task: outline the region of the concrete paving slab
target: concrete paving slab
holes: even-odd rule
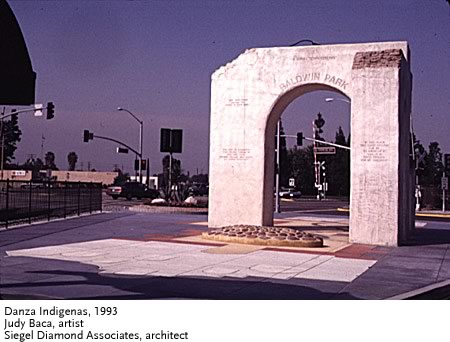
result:
[[[180,274],[180,276],[184,277],[188,276],[189,277],[214,277],[218,278],[229,277],[234,277],[234,274],[240,271],[240,268],[236,267],[218,265],[216,266],[209,266],[199,269],[191,271],[190,271]]]
[[[298,274],[296,277],[307,279],[316,279],[343,282],[351,282],[375,264],[375,261],[363,260],[358,260],[343,258],[331,258],[325,262]]]
[[[252,253],[254,252],[265,248],[265,246],[261,246],[244,244],[228,244],[228,245],[216,247],[209,248],[203,251],[204,253],[217,254],[245,254]]]
[[[111,220],[105,214],[104,221],[96,219],[93,226],[71,223],[71,230],[65,230],[63,221],[60,227],[47,227],[48,233],[44,236],[30,232],[30,241],[21,241],[21,234],[15,233],[19,242],[0,249],[0,294],[4,289],[13,295],[32,294],[34,299],[39,297],[50,298],[52,283],[56,291],[52,294],[68,298],[103,298],[114,299],[175,298],[261,299],[328,299],[384,298],[394,293],[422,286],[441,279],[450,279],[450,259],[449,244],[411,246],[396,248],[375,247],[371,250],[358,245],[342,249],[334,255],[321,255],[294,251],[261,249],[244,251],[232,246],[218,247],[194,244],[190,241],[148,241],[148,237],[154,233],[161,234],[168,232],[173,236],[190,226],[187,215],[132,215]],[[367,250],[380,260],[365,271],[364,264]],[[85,283],[87,291],[77,296],[71,289],[66,295],[62,289],[67,286],[72,287],[73,291]],[[332,280],[319,280],[325,276]]]
[[[172,260],[180,257],[178,256],[180,255],[171,255],[163,254],[165,255],[153,254],[145,254],[148,252],[146,251],[139,250],[140,254],[140,255],[134,257],[133,259],[139,261],[163,261]]]

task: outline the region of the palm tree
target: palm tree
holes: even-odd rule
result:
[[[74,152],[70,152],[67,157],[68,162],[69,166],[69,171],[74,171],[76,166],[77,160],[78,162],[78,157],[76,153]]]
[[[52,152],[50,151],[46,153],[45,158],[45,166],[48,168],[46,169],[56,170],[57,168],[55,164],[55,154]]]

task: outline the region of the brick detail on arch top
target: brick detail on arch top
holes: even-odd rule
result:
[[[388,50],[377,51],[361,52],[357,52],[354,57],[352,69],[375,68],[392,67],[400,67],[403,60],[405,60],[401,49],[386,49]]]

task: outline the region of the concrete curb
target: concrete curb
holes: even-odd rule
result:
[[[185,214],[204,215],[208,215],[208,208],[198,208],[176,207],[155,206],[143,205],[137,205],[135,206],[129,207],[129,211],[139,212],[152,213],[156,213],[179,214]]]
[[[416,216],[421,217],[429,217],[446,218],[450,218],[450,214],[442,213],[443,214],[433,213],[416,213]]]
[[[102,210],[100,211],[94,211],[91,213],[82,213],[79,215],[72,215],[68,216],[65,218],[56,218],[49,220],[45,219],[41,220],[33,221],[30,223],[21,223],[9,225],[8,228],[4,227],[0,227],[0,232],[5,231],[11,231],[12,229],[16,229],[29,227],[35,225],[50,223],[69,220],[87,216],[97,215],[105,213],[108,213],[108,211]]]
[[[450,296],[450,279],[441,282],[432,284],[416,290],[411,291],[398,295],[385,299],[389,300],[394,300],[417,299],[440,299],[434,297],[439,297],[439,295]],[[448,289],[444,288],[448,287]],[[446,295],[443,294],[446,293]]]

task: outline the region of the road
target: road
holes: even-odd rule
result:
[[[102,195],[102,204],[103,210],[107,210],[105,211],[112,210],[125,209],[135,205],[142,204],[146,199],[137,200],[137,199],[128,200],[124,198],[119,198],[116,200],[112,199],[112,197],[103,192]]]
[[[335,215],[348,216],[348,212],[336,210],[339,208],[349,208],[349,201],[344,199],[328,199],[320,201],[314,198],[301,198],[303,199],[287,200],[282,199],[281,204],[281,212],[288,212],[311,213],[318,214]]]
[[[345,198],[330,198],[319,201],[315,197],[306,198],[304,197],[300,199],[288,200],[283,199],[281,202],[281,213],[286,212],[321,216],[322,215],[334,215],[348,217],[349,215],[349,200]],[[132,200],[120,199],[114,200],[103,192],[103,209],[107,211],[112,211],[125,210],[132,206],[144,203],[146,199],[138,200],[134,199]],[[449,217],[420,216],[424,213],[419,212],[415,220],[424,221],[445,222],[450,220]],[[440,214],[440,211],[436,211],[437,214]],[[337,210],[339,209],[345,209],[343,210]]]

